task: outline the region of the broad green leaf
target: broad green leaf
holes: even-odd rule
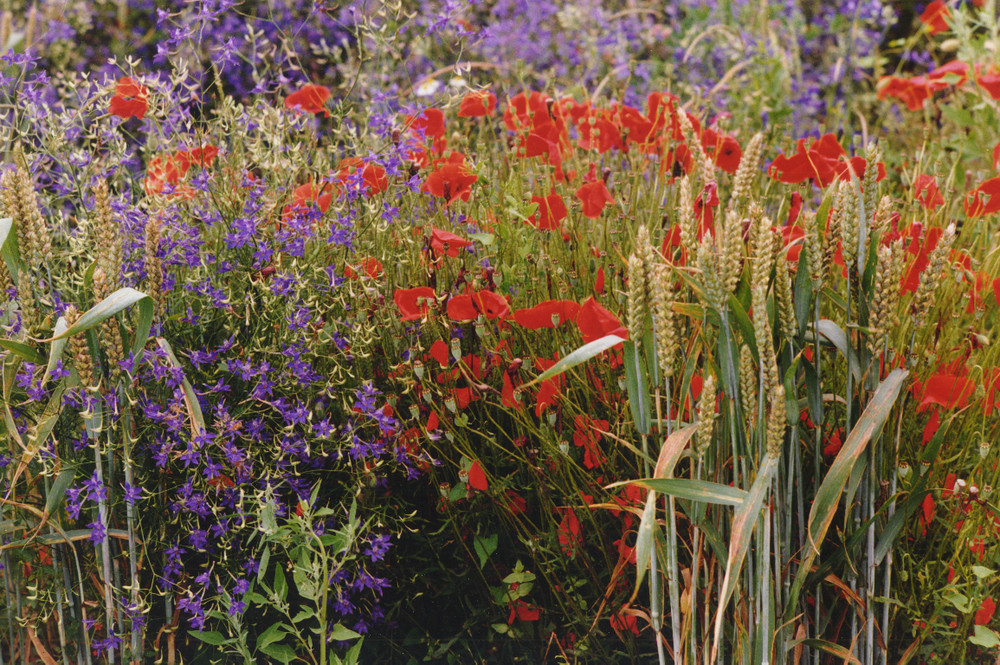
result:
[[[629,341],[625,343],[624,360],[628,401],[636,428],[640,434],[648,434],[650,430],[650,420],[651,404],[649,392],[646,385],[645,372],[638,353],[638,348],[634,342]]]
[[[735,295],[731,295],[728,300],[729,310],[732,324],[739,330],[740,336],[740,344],[749,347],[755,360],[758,359],[758,353],[756,345],[756,339],[753,324],[749,316],[745,307]],[[738,357],[738,349],[736,353]]]
[[[826,318],[819,321],[819,334],[829,340],[845,358],[848,358],[849,348],[850,343],[847,336],[841,328],[835,323]],[[850,349],[850,361],[851,371],[856,382],[860,383],[862,379],[862,371],[857,353],[854,349]]]
[[[93,328],[112,316],[134,304],[145,300],[152,308],[152,300],[144,293],[128,287],[122,287],[83,314],[77,322],[66,330],[45,341],[53,341],[74,335]]]
[[[984,566],[977,565],[973,565],[971,569],[974,575],[981,581],[988,578],[996,573],[996,571],[991,569]]]
[[[734,515],[724,578],[715,617],[712,661],[719,648],[724,613],[729,600],[736,586],[735,582],[739,575],[767,495],[771,486],[772,475],[778,466],[778,458],[768,455],[762,464],[746,498],[737,508]]]
[[[496,551],[498,544],[498,535],[494,534],[485,538],[476,534],[474,541],[474,547],[480,562],[480,568],[484,567],[486,562],[492,554]]]
[[[615,335],[609,335],[581,346],[563,358],[550,368],[529,382],[522,384],[522,388],[550,379],[598,355],[606,350],[626,341],[625,339]]]
[[[189,631],[190,635],[208,644],[216,646],[226,643],[226,638],[221,633],[214,631]]]
[[[991,649],[1000,646],[1000,636],[993,630],[983,625],[974,625],[974,634],[969,639],[970,642],[978,646]]]
[[[331,638],[338,641],[344,641],[356,639],[362,636],[358,633],[349,629],[338,623],[333,628],[330,633]]]
[[[258,582],[262,581],[266,573],[268,567],[270,556],[270,551],[269,547],[264,547],[263,553],[262,553],[257,573],[257,580]]]
[[[64,337],[51,342],[47,366],[40,384],[45,385],[56,368],[56,364],[60,360],[68,339]],[[67,329],[66,319],[62,316],[58,318],[53,331],[56,337],[62,335]]]
[[[871,440],[876,438],[892,409],[908,375],[908,370],[898,369],[890,373],[875,392],[866,408],[851,431],[817,491],[808,517],[808,539],[802,554],[802,560],[791,590],[784,620],[790,620],[797,610],[798,596],[815,559],[819,552],[819,547],[838,509],[841,495],[856,463]]]
[[[190,419],[190,424],[193,436],[199,436],[202,432],[207,430],[199,401],[195,392],[189,381],[185,377],[182,381],[182,387],[184,392],[186,405]],[[182,366],[174,354],[170,345],[163,337],[157,337],[156,342],[167,355],[169,362],[176,368],[182,369]]]
[[[51,433],[59,418],[62,408],[62,398],[65,387],[65,382],[60,380],[36,424],[29,432],[26,446],[22,452],[21,458],[10,484],[11,489],[29,463],[33,460],[42,445]]]
[[[670,434],[661,447],[654,471],[654,478],[668,478],[672,476],[674,467],[681,456],[692,436],[697,432],[699,424],[695,423]]]
[[[38,353],[33,346],[12,340],[0,339],[0,347],[4,348],[26,360],[35,364],[40,364],[45,361],[45,357]]]
[[[75,477],[75,469],[71,467],[65,467],[59,474],[49,490],[46,498],[45,511],[47,514],[51,515],[65,499],[65,492],[72,483]]]
[[[286,664],[294,661],[297,657],[295,651],[290,647],[284,644],[271,644],[260,649],[263,653],[280,662]]]
[[[636,546],[636,580],[632,595],[632,600],[636,597],[649,568],[654,536],[656,504],[656,491],[650,491],[647,496],[646,502],[638,530]]]
[[[279,561],[279,564],[274,566],[274,575],[273,584],[275,593],[279,600],[283,602],[287,599],[287,583]]]
[[[364,640],[363,636],[349,649],[342,661],[343,665],[356,665],[359,661],[360,653]]]
[[[961,613],[966,614],[970,612],[969,598],[965,595],[953,590],[948,590],[943,595],[943,599],[957,609]]]
[[[20,260],[19,250],[16,233],[11,233],[13,226],[13,221],[11,217],[0,218],[0,254],[15,284],[16,284],[19,272]]]
[[[657,492],[688,500],[721,505],[739,506],[747,499],[748,493],[744,490],[712,482],[686,479],[662,478],[630,480],[628,483],[638,485]]]
[[[304,607],[292,618],[292,624],[296,625],[303,621],[315,616],[315,612],[312,608]]]
[[[288,634],[282,628],[282,624],[276,623],[270,626],[262,633],[257,637],[256,644],[256,649],[261,649],[275,642],[281,641]]]

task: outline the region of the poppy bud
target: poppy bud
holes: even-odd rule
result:
[[[445,399],[445,405],[449,412],[456,413],[457,409],[457,404],[455,398],[450,396]]]
[[[416,419],[419,417],[419,407],[412,403],[409,407],[409,411],[411,418]]]
[[[564,455],[568,455],[569,451],[569,442],[561,440],[558,445],[560,450]]]
[[[457,338],[451,340],[450,346],[451,354],[457,362],[461,360],[461,341]]]
[[[897,468],[897,473],[901,481],[905,483],[911,474],[911,468],[909,464],[904,461],[899,461]]]
[[[557,418],[555,411],[549,410],[546,415],[548,422],[551,427],[555,427],[556,422]]]
[[[990,451],[991,446],[990,442],[984,440],[979,443],[979,454],[981,459],[985,459],[988,455]]]
[[[424,366],[422,362],[418,360],[413,362],[413,369],[414,373],[418,380],[423,379],[424,373]]]

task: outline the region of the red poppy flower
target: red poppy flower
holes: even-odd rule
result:
[[[331,116],[325,105],[331,94],[329,89],[322,86],[311,84],[307,84],[297,91],[290,94],[285,98],[284,104],[287,109],[307,113],[313,114],[322,112],[327,117]]]
[[[612,149],[616,149],[625,152],[625,147],[618,126],[602,112],[599,116],[592,118],[592,122],[585,122],[579,125],[578,129],[580,133],[579,147],[584,150],[596,149],[599,154],[604,154]]]
[[[538,196],[533,196],[530,202],[539,204],[538,213],[528,218],[527,222],[541,230],[552,230],[559,229],[561,221],[567,217],[567,209],[564,201],[561,195],[552,190],[550,194],[544,197]]]
[[[927,532],[927,528],[933,519],[935,512],[935,503],[932,494],[928,493],[925,497],[921,504],[921,511],[919,515],[919,519],[921,526],[921,535],[924,536]]]
[[[573,435],[574,445],[584,448],[584,466],[589,469],[597,468],[606,461],[598,446],[600,439],[600,432],[609,430],[609,422],[605,420],[598,420],[592,419],[585,415],[577,415],[574,420],[575,430]]]
[[[610,204],[614,203],[614,199],[608,191],[603,181],[598,181],[585,184],[577,190],[576,195],[583,205],[583,215],[591,219],[595,219],[600,216],[606,204]]]
[[[293,206],[305,209],[309,208],[314,204],[318,207],[321,212],[326,213],[329,209],[332,198],[331,189],[329,185],[323,185],[319,189],[311,182],[298,186],[293,191]]]
[[[994,70],[989,73],[983,74],[981,73],[977,75],[977,84],[986,91],[989,96],[995,100],[1000,100],[1000,71]]]
[[[964,408],[976,387],[975,383],[964,376],[953,373],[942,367],[935,375],[931,376],[923,386],[922,399],[917,409],[919,413],[934,403],[946,409]]]
[[[436,256],[441,256],[458,257],[463,249],[468,246],[472,245],[472,242],[464,239],[457,235],[432,227],[431,242],[431,247]]]
[[[515,398],[515,385],[510,373],[511,372],[505,371],[502,377],[502,383],[501,402],[506,408],[518,410],[524,407],[523,400],[519,400]]]
[[[977,217],[998,212],[1000,212],[1000,176],[987,180],[974,190],[967,194],[964,204],[966,214],[970,217]]]
[[[354,265],[363,271],[371,279],[376,280],[383,274],[383,267],[380,261],[373,257],[365,257],[355,261]],[[359,278],[359,275],[351,264],[345,264],[344,272],[346,277],[353,280]]]
[[[192,165],[197,165],[203,168],[210,168],[219,153],[219,149],[216,146],[210,145],[203,146],[192,148],[187,151],[187,155]]]
[[[520,599],[516,599],[510,606],[510,611],[508,621],[508,625],[512,625],[515,620],[530,622],[539,621],[541,610],[537,607],[527,603]]]
[[[471,194],[473,184],[478,180],[478,176],[470,172],[464,163],[464,156],[459,153],[453,153],[449,161],[430,173],[422,186],[421,191],[437,197],[441,197],[446,199],[445,205],[449,205],[460,198],[464,201],[468,201]]]
[[[365,163],[359,156],[342,159],[338,166],[338,179],[342,182],[346,183],[349,177],[360,170],[364,190],[367,195],[374,195],[384,192],[388,187],[388,180],[385,174],[385,169],[376,163]]]
[[[968,78],[970,67],[968,63],[958,60],[953,60],[933,70],[926,75],[927,79],[931,81],[943,81],[952,85],[962,85]]]
[[[934,35],[948,30],[949,28],[947,19],[950,17],[950,12],[946,4],[940,0],[934,0],[927,5],[919,18],[922,23],[927,26],[929,34]]]
[[[444,114],[440,109],[434,108],[428,108],[421,111],[417,116],[405,116],[404,119],[410,131],[429,139],[440,139],[444,137],[445,133]]]
[[[417,287],[408,289],[397,289],[394,293],[394,301],[402,315],[401,321],[419,320],[426,314],[429,308],[426,300],[436,298],[434,291],[431,287]]]
[[[486,491],[488,488],[488,483],[486,475],[479,461],[475,460],[472,464],[469,470],[469,478],[468,483],[471,488],[481,491]]]
[[[638,635],[640,631],[638,624],[638,620],[636,616],[630,612],[626,612],[628,605],[626,604],[619,613],[610,617],[610,621],[611,627],[619,633],[623,633],[628,632],[634,635]]]
[[[545,328],[553,328],[575,319],[580,310],[580,305],[574,301],[564,300],[551,300],[540,303],[532,308],[515,310],[513,315],[515,322],[526,328],[534,330]]]
[[[497,102],[496,96],[491,92],[484,91],[482,92],[471,92],[465,95],[460,105],[458,113],[458,117],[480,117],[490,115],[494,112]]]
[[[539,388],[536,398],[536,417],[540,417],[548,407],[556,405],[560,399],[563,376],[561,375],[544,381],[539,384]],[[543,372],[555,365],[557,361],[557,356],[551,360],[544,358],[537,358],[535,361],[539,371]]]
[[[564,554],[568,557],[574,557],[578,547],[582,545],[583,541],[580,532],[580,524],[578,519],[572,509],[567,508],[563,509],[564,515],[558,527],[558,538]]]
[[[903,77],[887,76],[879,80],[877,98],[882,99],[889,97],[898,99],[904,102],[909,110],[914,111],[920,110],[926,101],[936,91],[946,89],[950,85],[944,80],[940,79],[932,80],[925,76],[916,76],[908,78]]]
[[[594,298],[590,297],[582,305],[575,320],[585,343],[588,343],[609,335],[616,335],[624,339],[628,339],[628,332],[617,317],[598,303]]]
[[[831,457],[835,457],[839,452],[843,445],[842,430],[838,429],[830,434],[826,439],[826,444],[823,449],[824,456]]]
[[[987,625],[991,621],[996,609],[995,603],[991,596],[985,599],[981,604],[975,615],[974,620],[975,625]]]
[[[597,271],[596,278],[595,276],[594,291],[597,294],[603,294],[605,291],[605,272],[601,266]]]
[[[118,116],[124,120],[134,116],[141,120],[144,116],[148,108],[148,92],[145,86],[139,84],[129,77],[123,77],[117,83],[114,95],[110,101],[109,108],[109,113]]]
[[[944,204],[944,199],[938,188],[936,181],[933,176],[922,174],[916,178],[914,183],[915,191],[915,199],[926,209],[933,210]]]
[[[449,317],[457,321],[466,321],[476,319],[481,313],[488,319],[505,319],[510,313],[509,304],[503,296],[491,291],[482,291],[472,294],[465,294],[452,297],[448,302],[447,309]]]
[[[713,130],[704,128],[701,138],[702,145],[706,153],[719,168],[727,173],[734,174],[738,168],[742,156],[742,152],[738,141],[733,137],[725,135],[721,136]]]

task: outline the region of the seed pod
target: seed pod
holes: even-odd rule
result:
[[[656,268],[651,286],[655,336],[658,364],[664,376],[669,377],[674,374],[674,360],[679,348],[679,344],[675,313],[673,307],[674,284],[671,278],[671,269],[667,265],[659,264]]]
[[[696,455],[701,458],[707,451],[711,443],[716,415],[716,381],[714,375],[709,374],[704,381],[698,404],[698,419]]]
[[[116,290],[120,283],[120,275],[123,263],[123,257],[122,234],[110,203],[110,195],[107,181],[102,179],[93,186],[93,193],[95,201],[94,212],[95,216],[94,233],[95,248],[99,266],[104,270],[110,292]]]
[[[763,134],[758,132],[749,141],[744,151],[734,178],[732,191],[727,209],[737,213],[744,208],[744,203],[750,192],[753,180],[758,173],[763,152]]]
[[[748,345],[743,343],[740,350],[740,360],[739,371],[741,406],[749,428],[756,421],[757,411],[757,395],[758,375],[754,368],[752,353]]]
[[[678,222],[680,228],[681,244],[688,256],[687,265],[694,265],[698,248],[698,234],[697,221],[694,215],[690,180],[687,175],[680,180],[679,191],[679,197],[677,214]]]
[[[877,180],[878,169],[877,165],[881,157],[881,153],[877,142],[869,142],[866,151],[866,166],[864,174],[862,187],[863,195],[863,204],[865,216],[864,222],[867,223],[875,219],[876,213],[876,207],[879,201],[879,184]]]
[[[776,356],[772,340],[772,332],[768,318],[766,295],[766,286],[759,284],[752,287],[752,296],[753,318],[755,337],[762,372],[764,373],[764,385],[766,394],[772,392],[779,384]]]
[[[934,295],[938,284],[942,281],[948,261],[947,257],[955,237],[955,225],[951,224],[946,228],[934,250],[930,252],[928,259],[928,265],[920,275],[918,287],[913,300],[913,311],[914,325],[918,328],[922,325],[925,317],[934,301]]]
[[[778,306],[778,319],[782,336],[789,340],[794,340],[798,330],[794,306],[794,298],[788,264],[786,258],[782,255],[776,263],[775,288]]]
[[[891,328],[895,310],[898,308],[899,290],[899,280],[893,280],[892,270],[893,266],[893,246],[880,246],[878,250],[873,297],[869,307],[869,332],[867,342],[869,352],[875,356],[881,351],[888,337],[888,332]]]
[[[719,259],[720,275],[724,291],[727,295],[735,292],[742,271],[744,243],[742,237],[742,219],[733,211],[726,213],[724,224],[720,236],[722,243],[719,247]]]
[[[98,390],[94,375],[94,364],[89,351],[84,333],[79,333],[70,337],[67,343],[69,354],[78,373],[81,385],[86,391],[94,392]],[[68,327],[72,327],[81,317],[75,306],[71,305],[66,308],[64,315]]]
[[[780,457],[783,445],[786,422],[785,397],[785,390],[783,384],[778,384],[772,389],[767,425],[767,439],[766,443],[768,456],[776,458]]]
[[[166,295],[163,290],[163,283],[162,264],[158,254],[161,225],[159,214],[149,216],[146,226],[145,250],[144,254],[148,294],[154,301],[157,317],[162,321],[166,311]]]
[[[640,343],[645,333],[646,327],[646,316],[648,309],[645,269],[642,260],[638,255],[633,253],[628,260],[628,289],[627,314],[629,338],[636,344]]]

